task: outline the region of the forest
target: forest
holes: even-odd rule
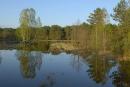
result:
[[[112,53],[117,54],[120,56],[126,57],[130,56],[130,5],[129,1],[125,0],[120,0],[118,4],[113,8],[113,12],[112,14],[107,12],[108,11],[104,8],[97,8],[92,12],[90,14],[86,22],[81,23],[78,21],[73,25],[63,26],[65,27],[58,25],[46,26],[42,26],[42,24],[40,20],[40,17],[36,17],[36,12],[33,8],[29,8],[22,10],[19,20],[20,21],[20,25],[19,27],[14,29],[12,28],[0,28],[0,41],[8,42],[12,42],[12,41],[20,43],[20,42],[24,42],[28,43],[33,42],[40,42],[50,40],[64,40],[68,41],[77,42],[78,47],[80,47],[80,49],[84,49],[88,51],[97,51],[103,53],[114,52]],[[112,23],[110,22],[110,18],[111,18],[117,23]]]

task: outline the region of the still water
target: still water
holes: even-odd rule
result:
[[[64,52],[57,54],[53,54],[49,52],[33,51],[29,51],[17,50],[14,49],[10,50],[0,50],[0,87],[130,87],[130,62],[128,61],[119,62],[115,60],[109,56],[104,56],[106,57],[95,55],[97,54],[89,55],[85,58],[82,57],[77,55],[71,54],[73,53],[68,54]]]

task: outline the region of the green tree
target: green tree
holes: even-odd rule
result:
[[[33,8],[27,9],[29,8],[22,10],[20,17],[20,28],[17,30],[17,34],[19,38],[23,41],[27,41],[31,40],[32,36],[31,37],[32,33],[31,31],[33,30],[30,28],[37,28],[41,27],[41,22],[39,16],[36,20],[36,13],[34,9]]]
[[[49,33],[49,39],[52,40],[61,40],[62,34],[62,28],[60,26],[56,25],[52,25],[50,30]]]
[[[114,10],[114,14],[112,16],[114,20],[120,22],[118,23],[122,23],[125,19],[124,15],[125,17],[125,13],[128,7],[128,4],[126,0],[120,0],[120,1],[117,6],[112,10]]]
[[[91,25],[93,26],[93,30],[91,38],[92,40],[92,42],[94,49],[98,49],[96,50],[100,49],[104,49],[100,47],[102,47],[102,45],[106,46],[104,44],[106,43],[104,42],[105,36],[105,28],[104,30],[105,26],[107,17],[106,10],[105,9],[97,8],[98,9],[94,10],[94,12],[90,14],[89,19],[87,20],[90,24]]]
[[[120,50],[121,48],[122,50],[122,54],[124,57],[129,56],[130,56],[129,54],[130,52],[129,48],[130,50],[129,44],[130,46],[130,39],[129,41],[130,37],[130,15],[129,17],[130,13],[130,8],[129,4],[127,0],[120,0],[120,2],[118,4],[114,9],[114,14],[112,16],[114,20],[118,22],[119,26],[118,27],[119,34],[120,33],[118,41],[119,41]]]

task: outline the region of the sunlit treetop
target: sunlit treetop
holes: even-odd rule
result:
[[[30,8],[28,8],[23,10],[22,11],[20,15],[20,26],[34,27],[41,27],[42,25],[40,18],[41,17],[36,17],[36,11],[32,8],[28,9]]]

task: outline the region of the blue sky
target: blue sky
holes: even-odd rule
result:
[[[71,25],[75,23],[76,23],[77,20],[80,20],[80,22],[85,22],[91,12],[98,7],[105,8],[107,9],[109,13],[112,13],[113,11],[113,6],[114,8],[119,1],[120,0],[0,0],[0,27],[18,27],[19,25],[19,16],[21,11],[26,8],[34,8],[36,11],[38,16],[40,16],[41,20],[43,25],[50,25],[57,24],[63,26],[67,25]]]

